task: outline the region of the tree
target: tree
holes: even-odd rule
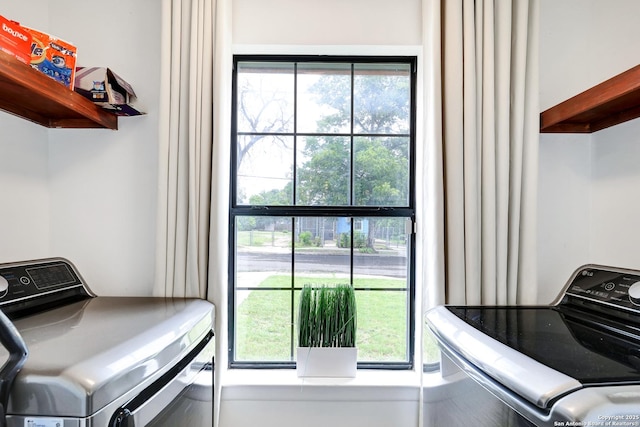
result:
[[[298,169],[297,195],[298,203],[313,205],[404,206],[408,205],[409,161],[409,114],[410,110],[409,79],[407,73],[403,76],[383,74],[361,75],[354,78],[353,127],[355,133],[361,135],[354,137],[352,149],[350,138],[341,136],[316,136],[307,138],[303,153],[307,160]],[[318,124],[319,133],[337,133],[351,124],[351,102],[343,94],[351,93],[349,80],[336,76],[320,76],[313,88],[317,104],[333,109],[335,113],[325,116]],[[368,244],[372,248],[376,229],[374,220],[369,228]],[[353,166],[350,152],[353,148]]]
[[[329,136],[307,138],[304,153],[307,160],[299,169],[298,191],[300,201],[304,203],[336,205],[352,204],[365,206],[376,205],[394,206],[407,204],[408,190],[408,142],[410,102],[408,73],[401,75],[376,74],[368,75],[357,75],[354,79],[353,133],[360,134],[354,140],[353,188],[352,201],[349,194],[350,176],[350,142],[347,137]],[[333,114],[326,115],[318,124],[319,133],[329,134],[339,132],[351,124],[351,103],[345,94],[351,94],[351,81],[340,76],[324,75],[311,87],[315,95],[317,104],[335,110]]]
[[[409,130],[410,104],[410,85],[409,72],[397,75],[381,74],[359,74],[354,77],[354,105],[353,124],[355,133],[372,135],[377,134],[408,134]],[[323,105],[335,110],[334,114],[326,116],[318,126],[319,130],[324,133],[339,132],[345,128],[349,128],[351,119],[351,104],[349,95],[351,91],[351,79],[345,79],[338,75],[322,75],[311,89],[318,105]]]
[[[396,150],[392,147],[397,144],[394,138],[357,138],[355,146],[354,187],[354,204],[358,205],[395,206],[407,206],[408,182],[408,159],[403,150]],[[402,138],[405,142],[406,146],[407,138]]]
[[[307,139],[304,154],[308,159],[298,171],[297,194],[297,203],[303,205],[319,205],[338,206],[349,205],[372,206],[403,206],[407,204],[408,184],[408,158],[406,153],[407,139],[403,137],[404,144],[395,141],[396,137],[356,138],[354,143],[353,194],[350,194],[351,184],[350,144],[348,138],[340,137],[313,137]],[[404,150],[395,149],[399,144]]]
[[[256,195],[250,196],[249,203],[252,205],[287,205],[291,199],[292,186],[289,182],[284,189],[280,190],[274,189],[275,190],[264,191]]]
[[[310,135],[298,137],[297,171],[294,195],[290,183],[283,190],[269,190],[252,197],[249,203],[259,205],[288,205],[295,196],[295,204],[305,206],[404,206],[408,205],[409,179],[409,150],[410,82],[409,71],[377,70],[375,64],[356,71],[353,79],[345,77],[345,73],[321,74],[309,90],[318,108],[327,113],[316,124],[317,131]],[[292,131],[293,102],[285,81],[293,75],[285,73],[260,74],[254,71],[238,81],[238,129],[246,134],[238,140],[238,168],[266,134],[275,135],[276,143],[286,147],[288,142],[277,135]],[[374,220],[370,222],[368,241],[372,247],[376,229]],[[349,135],[352,129],[354,135],[353,140]],[[262,156],[270,153],[256,153]]]
[[[350,153],[349,140],[342,137],[308,137],[306,141],[304,153],[308,160],[298,169],[297,186],[297,203],[301,205],[310,205],[343,206],[349,204],[350,174]]]
[[[240,167],[244,158],[250,155],[251,151],[265,136],[254,133],[272,134],[277,141],[286,146],[286,141],[276,134],[290,130],[293,119],[292,100],[291,92],[284,89],[287,85],[279,81],[290,79],[293,88],[293,78],[290,71],[285,70],[278,74],[250,72],[244,73],[238,73],[238,101],[237,114],[238,130],[247,133],[244,137],[238,139],[237,150],[237,166]],[[279,83],[270,85],[266,83],[275,79]]]

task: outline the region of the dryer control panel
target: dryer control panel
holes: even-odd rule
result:
[[[61,301],[69,298],[73,299],[94,296],[86,286],[73,264],[62,258],[50,258],[41,260],[15,263],[0,264],[0,308],[7,314],[18,311],[40,311],[57,305]]]
[[[567,295],[589,300],[597,303],[615,307],[627,311],[632,311],[640,313],[640,271],[600,266],[585,266],[574,274],[566,291]]]

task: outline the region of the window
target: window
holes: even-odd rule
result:
[[[412,57],[340,57],[236,56],[234,60],[230,232],[230,285],[229,357],[231,367],[295,367],[297,297],[304,284],[348,283],[355,287],[358,308],[359,367],[412,368],[414,340],[414,243],[413,226],[415,215],[414,179],[415,79],[416,58]]]

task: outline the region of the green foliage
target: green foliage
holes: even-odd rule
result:
[[[355,230],[353,240],[354,248],[364,248],[368,247],[367,236],[363,233]],[[340,233],[337,242],[337,246],[341,248],[347,248],[351,247],[351,241],[349,233]]]
[[[298,344],[303,347],[355,347],[357,321],[355,292],[352,286],[344,284],[339,284],[335,286],[328,286],[324,285],[316,287],[309,285],[304,286],[300,295],[298,317]]]
[[[337,240],[337,246],[341,248],[346,248],[350,247],[351,241],[349,233],[340,233]]]
[[[242,216],[244,217],[239,217],[237,220],[237,227],[238,231],[241,231],[252,230],[256,228],[256,218],[254,217]]]
[[[375,248],[369,247],[358,248],[358,252],[364,254],[375,254],[376,252]]]
[[[402,138],[405,144],[400,144],[392,138],[358,138],[355,145],[354,190],[355,201],[357,205],[368,205],[395,206],[407,204],[408,184],[408,158],[406,154],[407,140]],[[399,148],[395,145],[405,145]]]
[[[264,191],[250,197],[249,202],[250,205],[290,205],[292,197],[292,184],[288,183],[284,189],[280,190],[274,189],[275,190]]]
[[[298,203],[305,205],[315,205],[338,206],[349,204],[350,177],[349,172],[351,170],[349,140],[343,137],[337,137],[324,136],[322,137],[307,137],[304,152],[308,159],[298,170],[298,182],[297,195]]]
[[[355,230],[354,235],[354,247],[357,248],[364,248],[368,247],[367,235],[361,232]]]
[[[298,242],[299,246],[305,246],[307,247],[312,246],[319,247],[321,246],[321,242],[319,238],[318,237],[314,238],[313,239],[313,234],[309,231],[304,231],[298,234]]]

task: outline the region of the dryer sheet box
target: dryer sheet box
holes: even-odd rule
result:
[[[31,50],[32,38],[31,34],[22,27],[17,22],[9,20],[1,15],[0,16],[0,50],[15,57],[20,61],[26,64],[30,64],[31,58]]]
[[[137,98],[132,86],[110,69],[105,67],[78,67],[76,70],[75,91],[79,93],[103,108],[108,110],[117,115],[122,116],[135,116],[145,114],[137,104]]]

